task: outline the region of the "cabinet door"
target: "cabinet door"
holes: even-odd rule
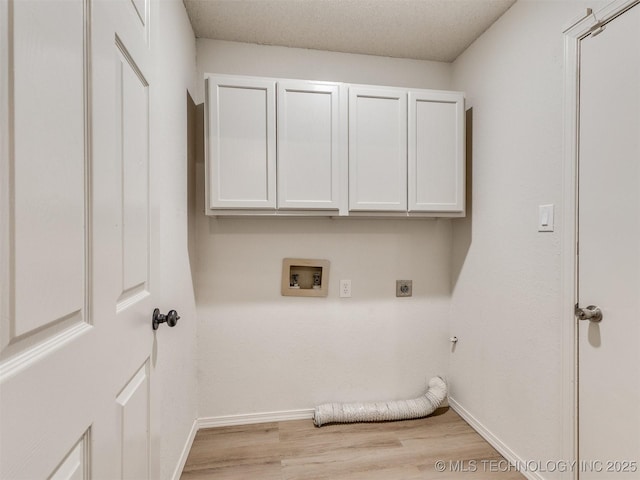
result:
[[[267,79],[211,75],[207,79],[206,98],[207,112],[207,143],[206,168],[208,209],[240,208],[259,209],[274,209],[276,205],[276,143],[275,120],[275,82]]]
[[[407,103],[406,90],[385,88],[351,87],[349,91],[349,210],[354,211],[406,211],[407,207]]]
[[[278,81],[278,113],[277,117],[278,159],[277,175],[278,209],[338,209],[339,205],[340,132],[339,85],[302,81]]]
[[[410,212],[464,212],[464,146],[465,142],[464,125],[464,98],[461,92],[409,91],[408,149],[408,208]]]

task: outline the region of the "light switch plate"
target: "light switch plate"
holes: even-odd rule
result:
[[[539,205],[538,230],[540,232],[554,232],[554,207],[553,203],[548,205]]]

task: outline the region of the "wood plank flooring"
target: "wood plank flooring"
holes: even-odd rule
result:
[[[264,480],[444,480],[452,479],[473,480],[520,480],[526,478],[511,468],[506,460],[451,409],[445,408],[424,419],[380,423],[336,424],[316,428],[310,419],[208,429],[200,430],[197,434],[180,480],[224,480],[231,479]]]

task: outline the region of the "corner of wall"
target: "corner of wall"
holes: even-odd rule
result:
[[[152,220],[161,223],[164,234],[159,246],[162,263],[159,268],[161,280],[154,286],[165,308],[175,308],[182,318],[176,328],[157,331],[156,338],[155,380],[160,388],[160,475],[165,479],[176,477],[193,438],[195,421],[198,415],[197,348],[197,316],[193,284],[188,254],[189,250],[188,188],[191,177],[191,161],[194,155],[191,139],[194,134],[193,113],[189,103],[191,93],[197,86],[195,55],[195,38],[183,3],[179,0],[154,2],[156,22],[151,39],[154,76],[154,86],[150,96],[150,108],[153,120],[150,148],[154,161],[154,188],[166,192],[156,206]]]
[[[565,450],[562,441],[563,415],[562,325],[561,296],[561,255],[562,225],[556,224],[556,232],[540,234],[537,230],[537,209],[540,204],[556,204],[556,212],[562,212],[563,132],[563,25],[584,9],[585,3],[576,1],[516,3],[453,63],[453,88],[465,91],[472,113],[470,139],[472,202],[470,217],[454,224],[453,287],[451,307],[451,333],[459,338],[450,363],[452,394],[457,406],[515,455],[525,459],[560,459]]]

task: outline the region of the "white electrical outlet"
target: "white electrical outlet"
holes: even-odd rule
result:
[[[340,297],[345,298],[351,297],[352,296],[351,291],[351,280],[340,280]]]

